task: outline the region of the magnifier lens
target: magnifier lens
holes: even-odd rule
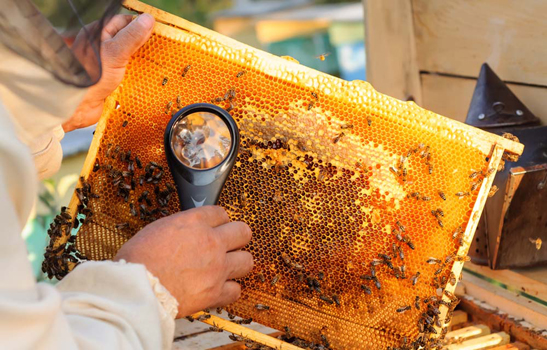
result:
[[[190,114],[176,122],[174,126],[171,141],[172,148],[176,157],[185,165],[191,168],[204,170],[212,168],[222,163],[227,156],[232,146],[232,138],[228,126],[218,115],[208,112],[196,112]]]

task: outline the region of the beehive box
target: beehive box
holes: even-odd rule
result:
[[[505,151],[521,154],[523,146],[424,110],[412,102],[403,102],[378,93],[367,82],[348,82],[301,66],[292,60],[272,56],[134,0],[125,4],[134,11],[152,13],[158,21],[151,39],[131,58],[122,85],[108,98],[82,173],[82,186],[75,194],[66,213],[81,220],[76,235],[66,236],[66,216],[58,220],[65,228],[51,230],[54,239],[48,249],[45,270],[60,277],[82,259],[102,260],[112,258],[120,246],[149,222],[179,210],[178,201],[169,184],[173,183],[164,154],[163,134],[171,115],[183,106],[200,102],[215,103],[229,110],[241,129],[240,153],[220,200],[232,219],[247,222],[253,230],[253,240],[246,248],[255,257],[255,268],[249,276],[239,281],[244,289],[240,300],[228,307],[228,311],[278,329],[288,326],[295,336],[340,349],[380,349],[406,342],[408,347],[433,346],[456,304],[452,294],[494,175]],[[256,310],[256,303],[270,306],[269,310]]]

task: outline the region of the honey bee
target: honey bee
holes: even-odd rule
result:
[[[317,93],[313,92],[311,92],[311,94],[317,101],[318,99],[318,97]]]
[[[241,70],[243,71],[238,72],[236,76],[238,78],[240,78],[247,73],[245,70]]]
[[[341,138],[345,136],[345,135],[342,131],[338,136],[333,139],[333,143],[335,144],[339,142]]]
[[[182,97],[179,95],[178,94],[176,98],[177,108],[180,109],[182,108]]]
[[[320,295],[320,299],[324,301],[328,304],[333,304],[334,302],[333,300],[328,297],[324,295]]]
[[[125,222],[121,223],[116,224],[116,229],[121,230],[129,227],[129,223]]]
[[[407,244],[412,250],[415,250],[415,246],[408,236],[406,234],[403,238],[403,242]]]
[[[125,120],[122,125],[123,128],[124,126],[124,128],[128,125],[128,121],[126,120]]]
[[[452,285],[455,285],[457,281],[456,282],[456,278],[454,272],[451,272],[450,275],[449,283]]]
[[[96,160],[93,168],[93,172],[97,172],[100,168],[100,164],[99,164],[98,160]]]
[[[354,128],[353,124],[343,124],[342,126],[341,124],[341,129],[343,130],[348,129],[352,129]]]
[[[323,271],[319,271],[318,274],[318,280],[323,280],[325,276],[324,272]]]
[[[224,101],[226,100],[222,97],[218,97],[213,99],[212,98],[211,103],[219,103]]]
[[[412,278],[411,276],[412,285],[416,285],[416,284],[418,281],[420,274],[420,272],[416,272],[416,273]]]
[[[494,196],[497,192],[500,189],[495,185],[493,185],[490,190],[488,194],[489,199],[490,198]]]
[[[308,105],[307,110],[310,111],[315,105],[315,101],[310,101],[310,103]]]
[[[190,315],[185,317],[188,321],[193,322],[194,322],[195,319],[191,316]]]
[[[270,310],[270,306],[262,304],[256,304],[255,307],[257,310],[262,311]]]
[[[169,78],[165,77],[162,82],[162,86],[165,86],[167,84],[168,80],[168,79]]]
[[[381,288],[381,284],[380,282],[376,277],[375,279],[375,285],[378,290],[382,289]]]
[[[444,228],[444,224],[442,220],[441,219],[437,219],[437,220],[439,227]]]
[[[173,105],[173,103],[171,100],[166,106],[164,113],[167,115],[168,115]]]
[[[415,306],[418,311],[420,308],[420,297],[418,296],[416,296],[415,301]]]
[[[189,65],[185,67],[182,73],[182,77],[184,78],[187,74],[189,70],[190,70],[192,66],[190,65]]]
[[[452,254],[448,255],[445,259],[445,264],[447,264],[454,260],[455,256],[454,254]]]
[[[398,313],[402,313],[412,309],[410,305],[406,305],[406,306],[401,307],[396,310]]]
[[[437,270],[434,272],[434,275],[438,275],[439,274],[443,271],[444,267],[444,265],[440,265],[442,266]]]
[[[208,328],[210,329],[208,330],[215,332],[219,332],[219,333],[224,331],[224,330],[216,326],[212,326]]]
[[[467,262],[471,260],[472,259],[468,256],[457,256],[455,260],[459,262]]]
[[[411,197],[413,197],[417,199],[420,199],[420,193],[418,192],[413,192],[412,194],[411,192]]]
[[[390,165],[389,170],[397,176],[399,176],[399,171],[393,166],[391,166]]]
[[[535,239],[529,238],[529,240],[532,244],[536,244],[535,245],[536,250],[540,250],[542,245],[542,241],[541,238],[537,237],[539,238]]]
[[[436,258],[430,257],[426,262],[429,264],[434,265],[432,264],[437,264],[441,263],[441,260]]]
[[[465,197],[466,196],[470,196],[470,192],[459,192],[455,194],[457,196],[461,198]]]
[[[372,120],[370,116],[368,116],[366,117],[368,126],[371,126],[372,124]]]
[[[265,278],[263,273],[261,272],[257,274],[257,279],[262,283],[266,282],[265,281]]]
[[[326,56],[327,57],[331,54],[329,53],[323,53],[323,54],[316,56],[316,58],[322,60],[320,61],[324,61],[326,60]]]
[[[401,235],[399,230],[395,229],[394,230],[393,228],[392,233],[394,233],[397,240],[403,242],[404,239],[403,239],[402,235]]]
[[[197,319],[199,321],[203,321],[211,318],[211,315],[209,314],[204,314],[200,315]]]
[[[444,192],[440,191],[438,191],[439,196],[444,200],[446,201],[446,194],[445,196]]]
[[[341,306],[341,303],[339,298],[338,295],[332,295],[332,299],[335,303],[337,306]]]
[[[428,167],[428,173],[431,174],[432,174],[433,170],[433,165],[429,164]]]
[[[482,174],[482,171],[473,171],[469,176],[470,179],[473,179],[479,176],[479,174]]]
[[[480,183],[481,182],[475,182],[473,184],[472,182],[471,188],[472,193],[474,191],[479,187]]]
[[[399,222],[401,221],[397,221],[396,224],[401,232],[405,232],[405,226],[404,226]]]
[[[458,226],[453,233],[452,238],[455,239],[460,236],[463,232],[463,230],[462,226]]]
[[[278,275],[274,276],[271,282],[272,287],[273,286],[279,281],[280,277],[281,276]]]
[[[423,200],[421,201],[431,201],[431,197],[425,196],[424,195],[421,199]]]
[[[379,253],[381,254],[378,254],[378,257],[382,258],[385,261],[390,261],[392,259],[389,255],[383,254]]]
[[[137,215],[137,210],[136,212],[135,207],[133,203],[130,203],[130,211],[131,215],[136,217]]]
[[[371,295],[371,290],[368,286],[361,284],[360,287],[365,293],[365,294],[370,295]]]

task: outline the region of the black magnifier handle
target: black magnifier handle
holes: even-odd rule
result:
[[[221,192],[235,162],[238,153],[239,143],[239,133],[237,125],[229,113],[217,106],[209,104],[193,104],[182,109],[174,115],[167,126],[164,138],[165,151],[168,163],[176,185],[182,210],[208,205],[217,205]]]

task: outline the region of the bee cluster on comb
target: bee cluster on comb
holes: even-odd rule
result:
[[[330,348],[438,348],[457,300],[453,293],[477,218],[502,154],[496,151],[504,141],[488,139],[485,133],[426,111],[411,102],[401,102],[377,92],[366,82],[348,82],[302,67],[295,63],[271,56],[154,9],[157,18],[171,26],[157,24],[151,39],[131,58],[122,84],[108,99],[82,174],[98,196],[89,200],[86,206],[93,216],[80,225],[74,244],[79,254],[93,260],[111,259],[122,244],[149,222],[179,210],[163,148],[163,134],[173,112],[192,103],[212,103],[228,110],[240,127],[241,145],[236,162],[219,201],[233,219],[247,222],[253,230],[253,240],[246,248],[255,258],[254,272],[239,281],[243,288],[241,299],[226,308],[231,313],[279,329],[289,327],[293,336]],[[135,9],[147,12],[152,8],[130,0]],[[74,196],[69,208],[80,206],[79,196]]]

